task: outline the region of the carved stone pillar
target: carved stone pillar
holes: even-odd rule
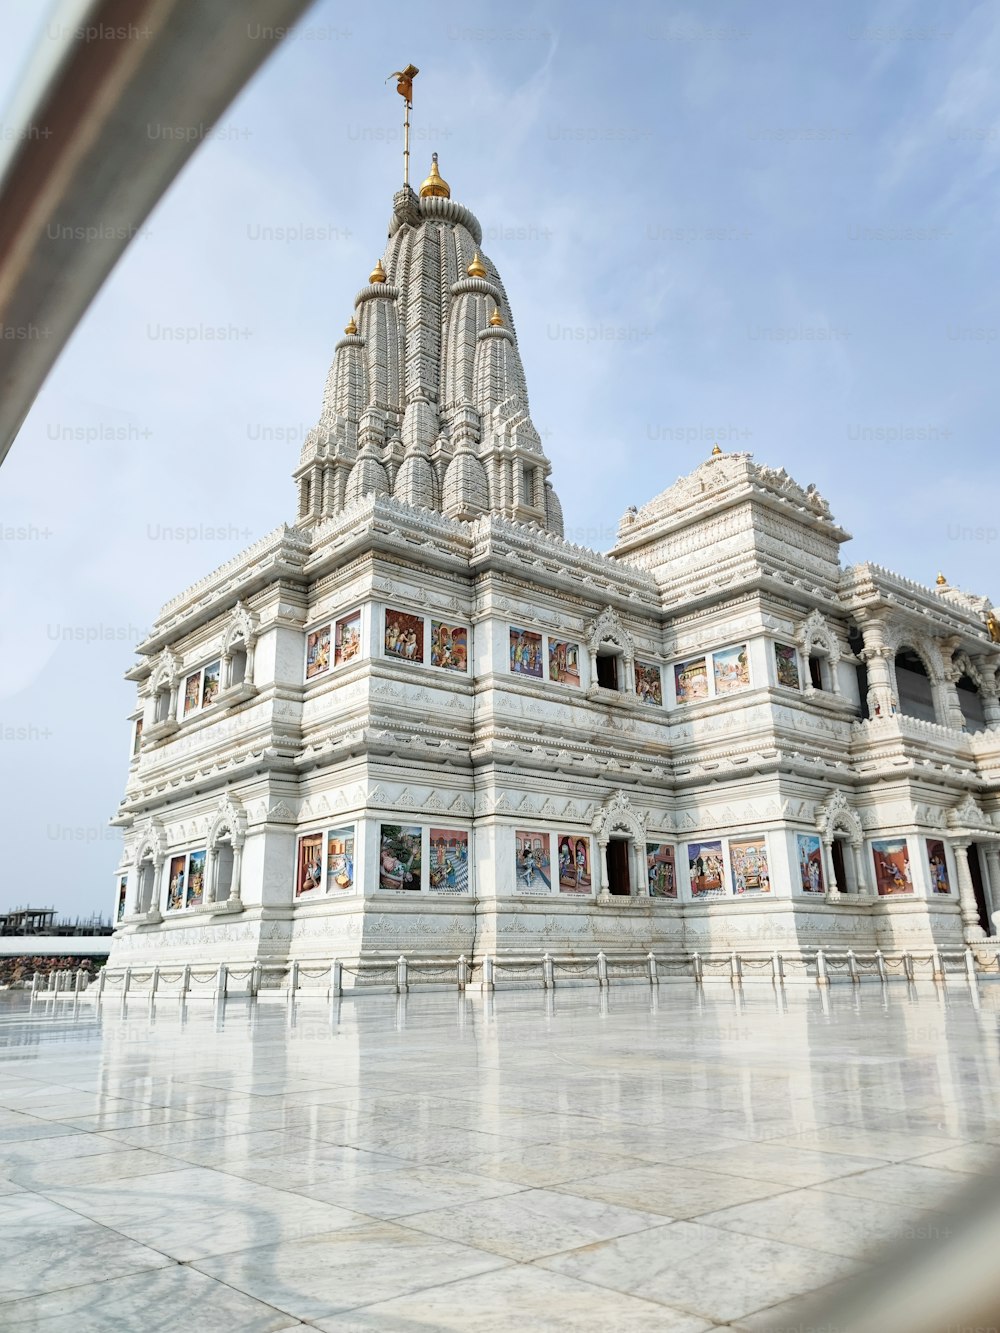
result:
[[[980,658],[975,661],[983,682],[980,694],[983,703],[984,719],[987,727],[991,729],[1000,728],[1000,698],[998,698],[997,677],[997,666]]]
[[[214,902],[218,859],[216,846],[212,846],[207,849],[206,857],[205,876],[203,896],[203,903],[207,905]]]
[[[232,846],[233,856],[232,874],[229,901],[233,903],[241,903],[241,879],[243,844],[234,842]]]
[[[996,933],[996,924],[993,919],[995,914],[1000,908],[1000,849],[991,845],[985,851],[985,857],[989,887],[987,892],[988,906],[988,915],[991,925],[991,929],[988,933],[992,935]]]
[[[834,867],[832,848],[833,841],[832,837],[823,837],[822,842],[824,857],[827,888],[827,897],[833,899],[840,897],[840,889],[836,879],[836,873]]]
[[[137,914],[141,912],[142,906],[143,864],[136,862],[132,873],[134,876],[132,884],[132,914]]]
[[[865,871],[865,861],[863,845],[862,841],[853,841],[851,845],[854,862],[856,883],[858,894],[866,894],[870,892]]]
[[[607,858],[608,846],[608,839],[604,838],[598,841],[598,861],[600,878],[599,883],[599,898],[603,901],[610,901],[610,881]]]
[[[598,685],[597,663],[597,652],[595,648],[591,648],[589,652],[590,666],[590,678],[589,685],[592,688]]]
[[[968,857],[968,850],[971,840],[952,840],[956,864],[958,883],[960,908],[964,939],[968,943],[984,939],[984,933],[979,922],[979,915]]]
[[[246,656],[246,661],[244,683],[248,685],[253,685],[254,679],[255,639],[248,639],[245,644]]]
[[[896,711],[894,703],[894,690],[890,660],[893,656],[892,649],[886,646],[884,639],[884,625],[876,620],[860,620],[860,626],[863,636],[864,646],[860,656],[867,666],[869,686],[867,703],[871,719],[889,717]]]
[[[961,675],[959,668],[949,661],[943,666],[942,679],[935,683],[935,692],[937,699],[938,722],[942,725],[957,730],[965,730],[965,719],[962,711],[957,688],[957,683]]]
[[[627,656],[623,656],[622,660],[624,677],[623,686],[624,691],[630,694],[634,694],[636,690],[636,678],[634,658]]]

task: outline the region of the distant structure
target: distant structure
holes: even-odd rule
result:
[[[112,926],[110,921],[98,915],[85,919],[77,918],[73,921],[57,921],[55,908],[19,907],[0,914],[0,937],[14,936],[75,937],[111,936]]]
[[[528,399],[510,302],[473,212],[455,201],[435,159],[418,193],[405,184],[394,196],[387,247],[357,295],[296,471],[297,516],[167,604],[138,652],[128,785],[116,821],[124,834],[111,962],[300,960],[566,952],[843,947],[923,950],[983,939],[1000,904],[1000,626],[990,601],[947,584],[926,587],[873,564],[840,565],[845,533],[820,493],[744,453],[713,452],[696,470],[623,517],[610,554],[570,544]]]

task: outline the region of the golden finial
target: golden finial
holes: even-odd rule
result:
[[[504,322],[498,307],[495,307],[489,321],[491,326],[496,327],[504,327]]]
[[[381,259],[379,259],[369,277],[370,284],[380,284],[386,282],[386,274],[382,264]]]
[[[477,278],[485,278],[487,275],[487,271],[481,260],[478,249],[474,254],[473,258],[467,268],[467,276]]]
[[[936,578],[936,584],[941,587],[947,586],[947,580],[943,573],[939,572]]]
[[[350,335],[356,335],[358,331],[357,325],[352,315],[344,330],[345,334]]]
[[[723,451],[721,450],[720,446],[716,443],[713,447],[711,454],[712,457],[716,457],[721,456]]]
[[[438,197],[449,199],[451,194],[450,187],[440,175],[438,167],[438,156],[435,151],[432,155],[432,162],[429,175],[423,182],[420,189],[420,197]]]

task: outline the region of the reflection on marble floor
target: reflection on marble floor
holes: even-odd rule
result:
[[[307,1324],[328,1331],[650,1330],[759,1329],[793,1323],[801,1300],[869,1264],[886,1244],[948,1228],[952,1196],[1000,1154],[1000,986],[938,989],[923,987],[707,990],[673,986],[458,996],[446,993],[320,1001],[207,1004],[130,1000],[125,1008],[0,994],[0,1329],[97,1333],[154,1327],[161,1333],[227,1329],[271,1333]]]

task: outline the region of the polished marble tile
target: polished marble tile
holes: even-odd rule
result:
[[[730,1232],[698,1222],[678,1221],[652,1232],[630,1235],[538,1261],[543,1267],[649,1300],[655,1300],[723,1324],[767,1306],[812,1291],[851,1270],[851,1261],[802,1247]]]
[[[359,1220],[353,1212],[207,1169],[191,1168],[71,1188],[48,1188],[46,1197],[184,1262],[205,1256],[225,1253],[293,1235],[300,1237],[353,1225]]]
[[[663,1225],[668,1219],[662,1216],[544,1189],[530,1189],[506,1196],[412,1215],[406,1218],[406,1225],[524,1262],[614,1237]]]
[[[314,1320],[355,1307],[391,1299],[507,1265],[507,1259],[391,1223],[372,1223],[292,1242],[280,1241],[263,1249],[253,1249],[196,1262],[195,1267],[234,1288],[295,1314],[298,1318]]]
[[[907,1205],[876,1199],[822,1192],[818,1189],[800,1189],[783,1194],[779,1197],[754,1201],[705,1214],[698,1219],[700,1223],[747,1235],[784,1242],[849,1258],[868,1259],[880,1246],[933,1233],[927,1229],[944,1223],[940,1215],[933,1219],[918,1217]]]
[[[0,1328],[7,1328],[6,1303],[51,1290],[155,1268],[170,1263],[165,1256],[48,1199],[27,1191],[0,1196]]]
[[[303,1326],[297,1320],[186,1267],[174,1266],[128,1277],[115,1277],[22,1300],[12,1307],[0,1306],[0,1327],[7,1333],[115,1333],[142,1333],[143,1329],[163,1333],[280,1333]]]
[[[754,1142],[721,1151],[693,1153],[678,1151],[675,1160],[691,1167],[790,1185],[805,1186],[871,1169],[882,1164],[880,1159],[803,1149],[763,1142]]]
[[[37,1241],[61,1252],[60,1225],[114,1235],[119,1257],[134,1247],[236,1276],[242,1295],[212,1281],[213,1300],[257,1300],[211,1327],[282,1329],[313,1314],[323,1325],[420,1329],[489,1326],[493,1300],[504,1327],[560,1325],[555,1283],[579,1328],[629,1329],[656,1308],[663,1328],[731,1318],[759,1329],[766,1309],[790,1318],[810,1291],[848,1272],[860,1243],[950,1226],[951,1194],[980,1171],[1000,1134],[1000,1072],[995,1035],[1000,987],[981,987],[980,1010],[955,993],[943,1011],[934,991],[789,988],[779,1004],[769,989],[703,994],[685,986],[520,994],[351,997],[335,1008],[313,1001],[129,1006],[29,1012],[17,996],[0,995],[0,1191],[7,1205],[33,1200],[52,1209]],[[141,1301],[189,1269],[173,1264],[106,1283],[117,1315],[94,1329],[158,1327]],[[86,1329],[104,1310],[92,1270],[81,1277],[79,1305],[7,1300],[0,1310],[29,1310],[36,1327]],[[196,1328],[202,1308],[182,1311]]]
[[[685,1220],[721,1208],[752,1200],[786,1193],[790,1186],[779,1182],[747,1178],[673,1165],[647,1165],[564,1181],[553,1186],[557,1191]]]
[[[965,1143],[957,1144],[919,1157],[914,1161],[914,1165],[944,1169],[950,1171],[979,1175],[987,1172],[1000,1176],[1000,1147],[991,1143]]]
[[[355,1309],[347,1313],[316,1321],[316,1327],[329,1333],[497,1333],[501,1330],[529,1330],[533,1333],[701,1333],[715,1326],[701,1319],[660,1304],[621,1295],[566,1276],[519,1265]]]

